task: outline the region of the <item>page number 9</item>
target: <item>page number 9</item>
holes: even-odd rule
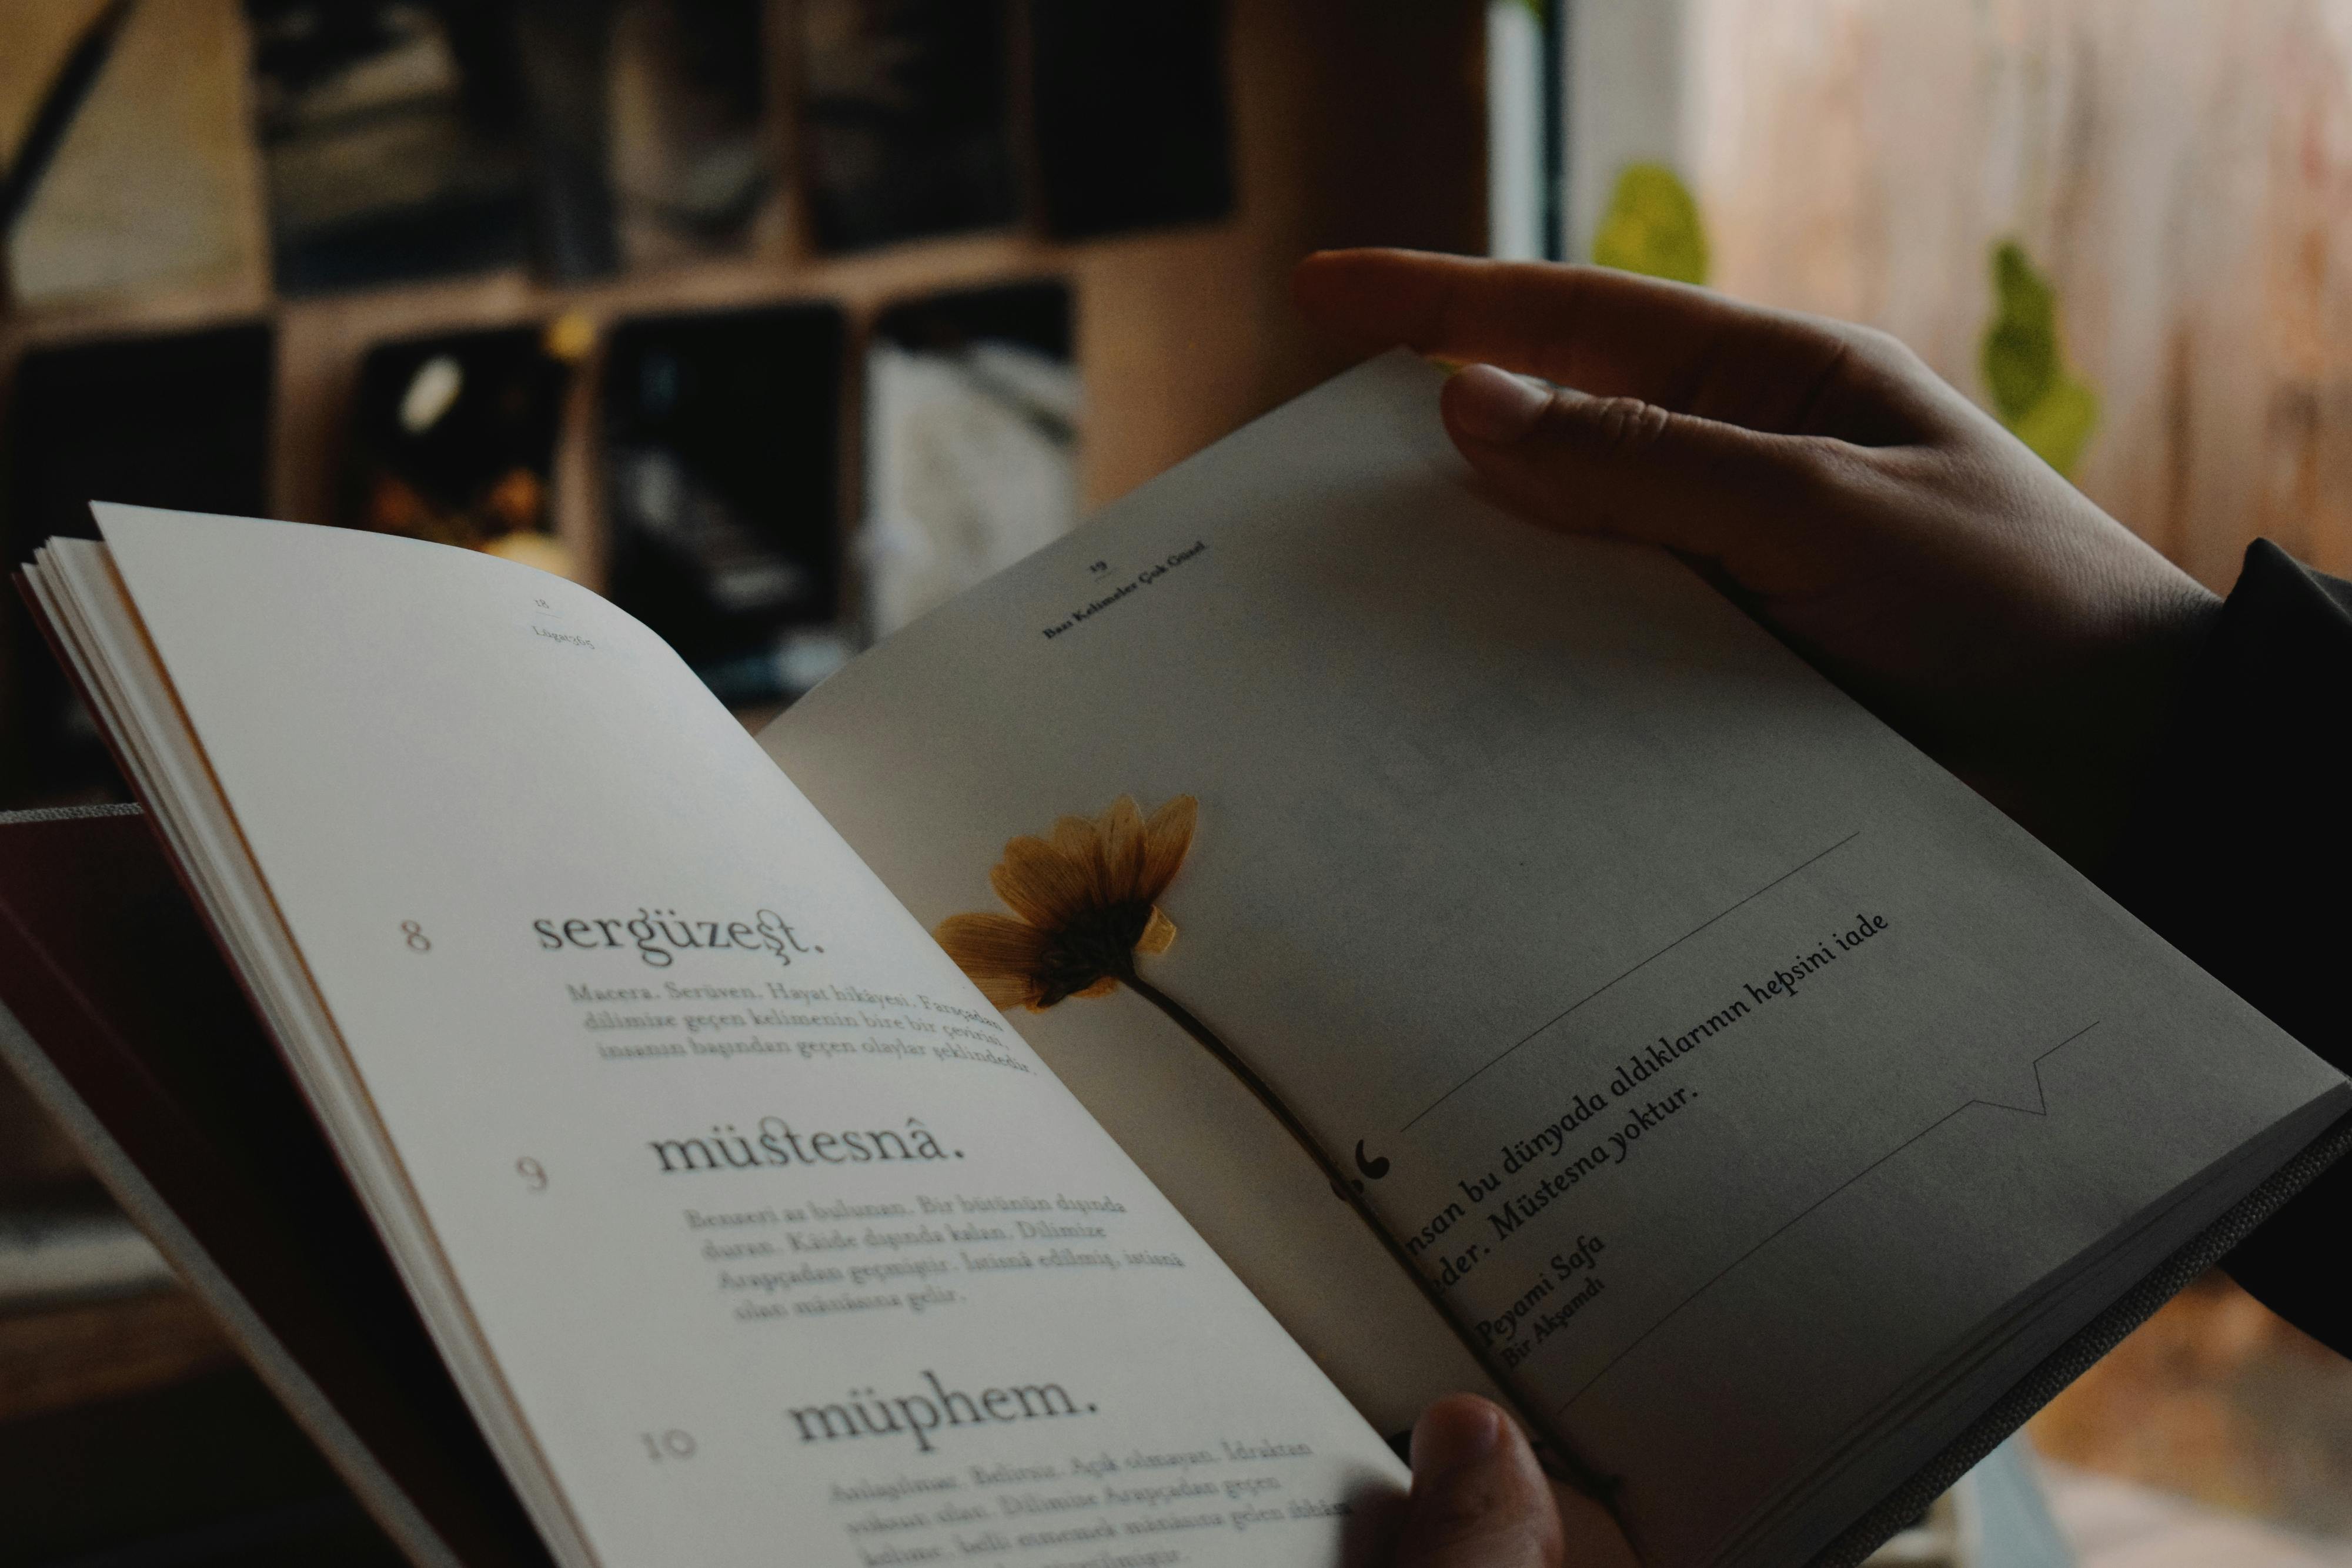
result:
[[[404,920],[399,924],[405,946],[412,951],[419,953],[430,952],[432,945],[430,940],[422,930],[420,923],[414,920]]]

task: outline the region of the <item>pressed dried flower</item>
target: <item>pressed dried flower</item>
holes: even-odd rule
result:
[[[1024,836],[1008,841],[989,879],[1011,914],[972,913],[949,916],[933,932],[941,947],[998,1008],[1043,1011],[1071,997],[1101,997],[1125,986],[1185,1032],[1248,1090],[1320,1171],[1335,1196],[1352,1209],[1476,1360],[1488,1360],[1488,1349],[1467,1331],[1429,1272],[1396,1239],[1367,1201],[1363,1181],[1346,1173],[1278,1093],[1202,1019],[1138,971],[1137,956],[1163,954],[1178,930],[1157,903],[1177,875],[1192,844],[1198,822],[1198,801],[1185,794],[1166,801],[1146,820],[1131,797],[1122,796],[1096,818],[1060,817],[1047,837]],[[1375,1181],[1389,1173],[1389,1158],[1368,1159],[1362,1141],[1355,1148],[1358,1169]]]
[[[1131,797],[1122,796],[1095,819],[1063,816],[1046,838],[1022,836],[1008,842],[989,880],[1013,915],[960,914],[942,922],[934,933],[941,946],[989,999],[1001,1008],[1043,1010],[1070,997],[1095,997],[1135,981],[1134,955],[1164,953],[1176,937],[1176,927],[1156,903],[1181,867],[1197,827],[1198,801],[1187,794],[1164,802],[1147,821]]]

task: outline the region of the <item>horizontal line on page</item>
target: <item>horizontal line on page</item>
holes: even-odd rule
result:
[[[1619,983],[1752,901],[1859,838],[1859,829],[1777,876],[1654,952],[1602,985],[1587,993],[1468,1074],[1403,1124],[1399,1132],[1407,1131],[1480,1076]]]
[[[1848,1188],[1968,1109],[1979,1106],[2040,1117],[2048,1115],[2047,1096],[2041,1081],[2041,1064],[2053,1055],[2095,1030],[2102,1020],[2094,1020],[2036,1056],[2031,1064],[2035,1079],[2037,1105],[2029,1107],[1974,1097],[1950,1110],[1886,1152],[1799,1212],[1724,1267],[1653,1323],[1588,1379],[1555,1410],[1555,1416],[1564,1415],[1583,1395],[1664,1324],[1759,1252]]]

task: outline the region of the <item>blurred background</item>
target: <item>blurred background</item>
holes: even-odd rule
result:
[[[1365,243],[1601,262],[1888,328],[2112,512],[2217,590],[2258,534],[2332,571],[2352,556],[2352,0],[5,0],[0,6],[0,535],[14,566],[51,534],[87,534],[92,497],[373,528],[492,550],[587,582],[665,634],[747,725],[758,725],[864,646],[1342,364],[1288,310],[1286,276],[1307,249]],[[394,1562],[390,1549],[20,1088],[0,1077],[0,1563]],[[2352,1370],[2214,1276],[2166,1310],[2034,1422],[2020,1446],[1891,1550],[1902,1561],[2006,1567],[2352,1564]],[[11,597],[0,610],[0,809],[124,799],[104,749]]]

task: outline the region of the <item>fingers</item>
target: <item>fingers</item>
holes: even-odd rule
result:
[[[1770,433],[1818,432],[1873,445],[1916,438],[1936,409],[1928,378],[1914,389],[1893,357],[1902,352],[1865,333],[1806,316],[1742,304],[1708,290],[1597,267],[1491,261],[1396,250],[1356,250],[1311,255],[1294,273],[1294,296],[1303,310],[1325,329],[1368,348],[1404,343],[1427,355],[1494,363],[1604,396],[1631,396],[1668,409]]]
[[[1395,1568],[1561,1568],[1566,1553],[1560,1520],[1544,1477],[1522,1433],[1495,1405],[1467,1395],[1440,1400],[1422,1415],[1411,1442],[1413,1476]]]
[[[1309,317],[1327,329],[1375,344],[1406,343],[1421,352],[1460,360],[1488,361],[1606,394],[1633,395],[1657,402],[1694,355],[1742,308],[1703,289],[1647,280],[1610,269],[1496,261],[1403,250],[1366,249],[1316,253],[1301,262],[1293,276],[1294,298]]]
[[[1467,368],[1448,381],[1441,402],[1444,417],[1455,444],[1498,499],[1526,517],[1568,531],[1608,534],[1655,544],[1721,563],[1739,580],[1762,593],[1802,591],[1811,564],[1838,510],[1824,504],[1837,457],[1833,445],[1812,438],[1766,434],[1625,398],[1598,398],[1544,387],[1489,366]]]

